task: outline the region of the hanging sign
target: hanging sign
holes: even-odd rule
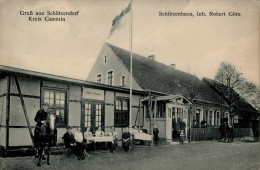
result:
[[[89,88],[84,88],[83,91],[83,98],[86,99],[102,100],[104,100],[104,90],[101,90]]]

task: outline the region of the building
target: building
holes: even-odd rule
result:
[[[4,66],[0,66],[0,147],[6,151],[15,147],[32,146],[33,144],[34,128],[37,123],[33,121],[37,111],[43,102],[48,102],[50,106],[56,113],[55,125],[58,131],[57,138],[59,143],[63,142],[62,137],[66,131],[66,127],[70,126],[74,128],[80,126],[83,131],[88,125],[94,133],[98,126],[101,126],[104,131],[108,132],[111,126],[114,126],[120,140],[123,128],[129,126],[129,89],[90,82],[64,77],[47,74],[10,67]],[[136,122],[138,126],[143,126],[144,122],[143,117],[143,110],[139,102],[145,94],[143,91],[133,90],[133,102],[132,109],[134,113],[132,115],[132,123],[134,125],[137,111],[140,118],[138,122]]]
[[[235,128],[248,128],[252,127],[252,123],[259,115],[258,111],[253,107],[246,101],[235,91],[227,86],[219,82],[207,78],[203,78],[203,81],[207,83],[211,88],[226,100],[229,106],[230,113],[232,116],[232,124],[233,124]]]
[[[224,116],[230,118],[228,107],[228,103],[215,91],[210,88],[207,83],[188,73],[183,72],[177,69],[175,63],[168,66],[155,61],[155,56],[144,57],[140,55],[133,53],[133,89],[138,90],[147,91],[151,93],[154,99],[153,102],[155,102],[156,122],[160,132],[159,136],[168,140],[171,141],[173,137],[172,129],[174,128],[177,118],[181,118],[186,124],[186,136],[189,127],[194,129],[206,126],[214,128],[220,126],[220,121]],[[129,88],[130,86],[129,80],[130,74],[130,52],[115,46],[108,43],[105,43],[87,79],[89,81],[115,86]],[[148,114],[149,106],[148,97],[142,101],[145,117],[144,122],[144,126],[149,127],[150,120]]]
[[[229,101],[221,94],[217,83],[209,79],[199,80],[196,76],[180,71],[174,67],[165,65],[155,61],[153,56],[148,58],[135,54],[133,56],[133,102],[131,107],[129,104],[130,94],[129,86],[130,52],[106,43],[103,47],[90,73],[87,81],[58,76],[5,66],[0,66],[0,148],[7,150],[17,147],[32,146],[35,126],[34,118],[42,103],[48,102],[51,108],[56,114],[55,124],[58,131],[57,137],[59,143],[63,142],[62,137],[66,130],[66,126],[72,126],[75,130],[79,125],[83,131],[87,127],[91,127],[93,134],[100,125],[104,131],[108,132],[111,126],[114,126],[120,140],[124,128],[130,125],[135,125],[150,130],[151,124],[150,113],[153,112],[155,122],[160,131],[159,137],[171,141],[176,138],[175,132],[178,128],[179,119],[185,123],[185,133],[191,140],[210,139],[218,138],[221,118],[226,117],[235,124],[239,125],[246,121],[253,119],[254,111],[250,105],[241,99],[236,104],[236,108],[242,108],[237,114],[233,114]],[[132,113],[128,113],[132,106]],[[243,115],[252,115],[247,117]]]

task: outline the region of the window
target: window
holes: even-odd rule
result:
[[[213,125],[216,126],[217,124],[217,113],[215,112],[213,112],[214,122],[213,120]]]
[[[128,126],[129,124],[129,99],[119,98],[116,99],[116,103],[115,106],[116,104],[115,117],[115,126],[119,127],[124,126]]]
[[[202,111],[201,109],[196,109],[195,116],[194,114],[193,121],[193,127],[199,127],[200,121],[200,115]]]
[[[95,118],[96,122],[96,127],[100,127],[99,126],[101,127],[101,112],[102,114],[101,109],[101,104],[96,104],[95,112],[96,114],[96,120]]]
[[[156,117],[161,118],[165,118],[166,112],[165,114],[166,110],[166,104],[163,102],[158,102],[157,105],[157,113]]]
[[[122,76],[121,82],[121,86],[125,86],[125,76]]]
[[[209,117],[208,110],[206,110],[205,117],[202,118],[206,121],[207,121],[207,125],[209,121]]]
[[[111,72],[108,72],[108,85],[113,85],[113,71],[109,71]]]
[[[97,74],[97,83],[101,84],[102,77],[100,73],[98,76]]]
[[[219,125],[220,127],[220,112],[219,111],[215,113],[218,115],[216,116],[217,118],[216,122],[218,127]]]
[[[175,118],[175,107],[172,107],[172,118]]]
[[[104,64],[108,63],[107,62],[107,56],[104,56]]]
[[[43,95],[43,102],[45,102],[49,103],[50,109],[53,109],[56,114],[55,124],[56,123],[58,125],[65,125],[66,123],[66,92],[64,91],[54,90],[44,89]]]
[[[188,110],[186,109],[184,109],[183,115],[183,119],[187,119],[188,114]]]
[[[85,127],[91,127],[91,109],[92,111],[91,107],[91,103],[85,103]]]
[[[149,111],[149,107],[148,103],[145,103],[144,106],[145,112],[145,116],[146,118],[150,118]]]
[[[168,118],[171,118],[171,108],[168,108]]]
[[[104,129],[104,103],[96,101],[85,101],[85,127],[90,127],[92,133],[96,133],[95,132],[98,127],[101,127],[103,131]]]
[[[121,109],[122,107],[122,101],[120,100],[116,100],[116,110],[123,110]]]
[[[156,111],[157,109],[156,113],[156,117],[159,118],[165,118],[166,116],[166,103],[164,102],[157,102]],[[150,118],[149,111],[149,107],[148,103],[144,105],[146,109],[145,112],[146,110],[146,118]],[[154,118],[154,112],[155,114],[154,108],[155,110],[155,105],[153,101],[152,106],[152,113]]]
[[[214,125],[212,124],[213,112],[211,111],[209,111],[209,125]]]
[[[182,121],[183,117],[183,109],[181,108],[177,108],[177,117],[179,117]]]

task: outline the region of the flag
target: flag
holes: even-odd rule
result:
[[[111,36],[115,30],[118,30],[116,29],[120,28],[122,20],[122,19],[131,9],[131,3],[130,3],[127,8],[122,11],[119,15],[114,18],[112,22],[112,26],[111,28],[109,37],[111,37]]]

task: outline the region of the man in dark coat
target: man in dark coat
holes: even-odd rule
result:
[[[65,147],[68,148],[73,149],[73,148],[75,145],[75,141],[74,136],[71,132],[71,127],[67,127],[67,132],[63,135],[62,139],[63,137]]]
[[[252,129],[254,137],[254,141],[259,141],[259,119],[260,118],[256,117],[252,124]]]
[[[158,128],[156,126],[155,124],[153,127],[154,141],[157,146],[158,139],[159,141],[159,135],[158,137],[159,132]]]
[[[34,145],[37,147],[39,143],[39,138],[40,128],[44,122],[45,121],[47,120],[49,105],[48,103],[43,103],[42,105],[42,109],[38,110],[34,119],[35,122],[37,123],[34,131]]]
[[[65,148],[68,148],[77,156],[78,160],[82,160],[86,158],[82,158],[84,157],[83,152],[81,148],[81,146],[79,146],[77,141],[75,140],[75,136],[73,135],[71,131],[72,129],[69,125],[67,128],[67,132],[64,134],[62,138],[64,141]]]
[[[45,102],[45,103],[42,104],[42,109],[38,110],[34,119],[35,122],[37,123],[35,128],[34,135],[34,145],[37,147],[39,143],[39,136],[40,128],[47,119],[47,118],[49,111],[49,104]],[[53,145],[56,146],[57,138],[57,130],[55,127],[54,132],[55,137],[53,141]]]

